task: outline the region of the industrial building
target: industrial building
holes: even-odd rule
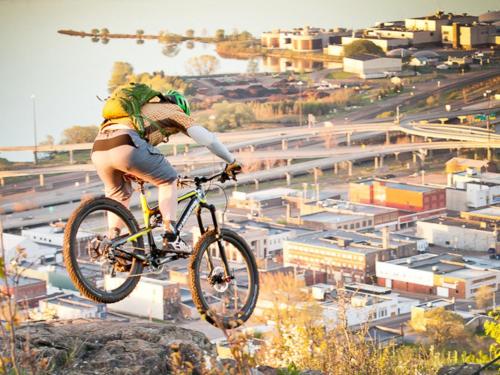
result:
[[[440,217],[438,218],[417,222],[417,236],[423,237],[431,244],[458,250],[484,252],[488,251],[494,253],[500,249],[498,242],[498,234],[496,224],[491,223],[481,220],[473,220],[462,217]]]
[[[257,214],[268,208],[283,206],[284,197],[296,193],[297,190],[285,188],[273,188],[249,193],[234,191],[229,201],[229,207],[245,209]]]
[[[376,179],[367,179],[356,182],[350,183],[349,188],[349,200],[355,202],[378,205],[396,208],[409,212],[419,212],[442,209],[446,208],[446,190],[442,188],[402,183]]]
[[[497,34],[497,30],[496,25],[476,23],[459,23],[455,22],[451,25],[442,25],[442,43],[445,45],[450,45],[454,48],[470,49],[487,45],[493,45],[497,44],[496,40]]]
[[[41,314],[42,317],[46,317],[52,319],[89,319],[93,318],[104,319],[106,316],[106,304],[98,303],[85,299],[73,294],[66,294],[44,299],[39,301],[38,314]]]
[[[408,47],[410,44],[409,40],[404,38],[387,38],[376,36],[365,35],[361,37],[354,37],[352,36],[342,37],[342,45],[345,46],[359,40],[367,40],[373,43],[379,47],[385,52],[397,48],[404,47]]]
[[[376,27],[369,28],[365,31],[367,35],[372,38],[379,38],[383,40],[391,40],[389,39],[397,40],[403,46],[422,45],[434,43],[438,41],[433,31],[425,30],[409,30],[402,26],[391,26],[383,24]]]
[[[370,285],[359,283],[347,284],[345,288],[328,290],[329,285],[312,285],[313,296],[315,293],[315,289],[324,290],[320,305],[323,310],[323,315],[326,322],[330,322],[337,324],[340,317],[343,313],[348,327],[354,327],[384,319],[410,313],[412,308],[420,303],[418,300],[400,296],[398,293],[394,293],[389,289],[374,285]],[[340,298],[343,302],[347,301],[346,306],[339,306]],[[320,293],[316,292],[316,296]]]
[[[487,286],[496,291],[500,280],[500,262],[470,257],[465,257],[455,254],[436,254],[426,253],[409,257],[386,261],[380,260],[376,262],[376,276],[378,285],[396,290],[433,295],[449,298],[456,298],[467,299],[473,297],[476,291],[482,286]]]
[[[11,275],[7,275],[8,284],[4,278],[0,278],[0,295],[5,295],[10,294],[19,305],[21,308],[25,308],[37,306],[40,299],[46,296],[47,292],[47,286],[45,281],[24,276],[17,277],[17,282],[12,281]]]
[[[358,327],[364,324],[369,324],[384,319],[410,313],[412,308],[418,305],[419,301],[414,299],[403,297],[387,288],[374,285],[370,285],[361,283],[349,283],[341,287],[323,283],[312,284],[309,290],[313,298],[318,302],[319,306],[322,310],[324,321],[328,327],[333,328],[339,324],[346,323],[348,327]],[[257,302],[255,313],[257,315],[261,315],[267,310],[277,308],[286,308],[285,304],[276,307],[276,301],[272,299],[261,296]],[[300,309],[303,305],[299,303],[293,307]],[[346,319],[342,323],[340,319]]]
[[[446,206],[448,210],[457,211],[467,211],[472,209],[476,209],[494,204],[500,203],[500,174],[494,173],[488,173],[480,174],[464,172],[460,172],[449,176],[449,181],[451,186],[446,188]]]
[[[283,251],[284,266],[291,266],[296,269],[296,273],[302,270],[312,270],[325,276],[324,282],[334,282],[342,280],[346,282],[371,282],[375,272],[375,260],[387,260],[416,254],[416,243],[410,241],[392,240],[387,230],[383,236],[368,234],[363,234],[352,231],[338,230],[335,231],[318,232],[293,239],[284,242]]]
[[[406,30],[418,31],[419,30],[432,32],[431,36],[433,37],[432,42],[441,42],[441,30],[442,26],[449,25],[453,23],[472,23],[478,21],[478,17],[465,14],[456,14],[450,13],[446,14],[442,11],[438,11],[433,15],[405,19],[405,26]]]
[[[178,283],[167,280],[158,279],[143,276],[131,294],[121,301],[108,305],[108,310],[116,312],[129,314],[153,319],[158,319],[163,320],[170,319],[179,311],[180,307],[181,297]],[[124,282],[123,278],[119,277],[105,277],[104,282],[105,288],[116,288]]]
[[[302,220],[307,215],[324,212],[336,214],[355,215],[360,216],[361,221],[358,227],[354,226],[351,228],[350,223],[339,224],[337,228],[331,229],[349,229],[370,228],[380,228],[385,227],[396,228],[399,214],[398,209],[387,207],[358,203],[336,199],[325,199],[321,200],[308,202],[300,206],[300,213]]]
[[[342,36],[349,35],[349,32],[342,28],[330,29],[326,29],[306,26],[302,28],[295,28],[291,30],[281,30],[279,29],[262,33],[261,38],[261,46],[271,49],[273,48],[280,49],[288,49],[299,52],[321,51],[330,44],[339,44]]]
[[[257,259],[271,259],[282,254],[283,246],[283,242],[294,238],[298,236],[310,233],[311,231],[306,229],[290,227],[278,224],[274,224],[252,220],[246,220],[239,222],[225,222],[223,226],[236,231],[249,245]],[[199,227],[193,227],[191,231],[193,236],[193,243],[196,243],[200,236]]]
[[[469,171],[469,173],[475,172],[476,173],[481,173],[489,171],[493,167],[491,162],[488,160],[479,160],[457,157],[455,157],[448,160],[445,164],[445,169],[446,173],[451,174],[461,172]]]
[[[343,57],[343,70],[346,72],[353,73],[364,79],[373,78],[382,78],[393,72],[400,72],[402,69],[402,60],[399,58],[381,57],[376,55],[364,54],[360,54],[349,57]]]

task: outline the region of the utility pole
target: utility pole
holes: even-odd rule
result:
[[[34,141],[34,160],[36,166],[38,164],[37,149],[37,133],[36,114],[36,97],[33,93],[31,96],[32,102],[33,121]]]
[[[487,90],[482,94],[487,98],[488,102],[488,110],[486,116],[487,116],[486,121],[487,128],[488,134],[488,150],[490,149],[489,147],[490,143],[491,131],[490,127],[491,103],[491,96],[492,90]],[[491,152],[488,152],[488,155],[491,155]]]
[[[299,86],[299,125],[302,126],[302,87],[303,83],[304,82],[300,81],[296,84]]]

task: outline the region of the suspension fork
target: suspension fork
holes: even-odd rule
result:
[[[224,265],[225,271],[225,276],[228,277],[230,276],[230,270],[222,239],[221,231],[216,217],[216,210],[215,206],[211,204],[201,203],[196,212],[197,219],[201,234],[203,235],[206,231],[201,218],[201,207],[208,209],[210,212],[216,235],[217,242],[220,255],[222,261]],[[210,252],[207,250],[207,256],[210,269],[211,273],[213,269],[213,263]]]

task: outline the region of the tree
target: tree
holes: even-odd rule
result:
[[[144,34],[144,30],[140,29],[139,28],[136,32],[136,34],[138,37],[142,37]]]
[[[218,69],[219,65],[219,60],[215,56],[209,55],[203,55],[195,57],[188,60],[187,64],[187,68],[192,74],[203,75],[207,75],[212,74]]]
[[[173,57],[177,55],[180,51],[180,49],[177,43],[171,43],[169,44],[165,44],[165,45],[162,50],[162,52],[165,56],[169,57]]]
[[[195,31],[192,29],[188,29],[187,31],[186,29],[185,36],[189,38],[193,38],[195,34]]]
[[[130,77],[133,73],[133,68],[130,63],[124,62],[119,61],[114,63],[110,80],[108,82],[108,91],[111,93],[118,87],[128,82]]]
[[[242,41],[246,40],[250,40],[253,39],[253,35],[251,33],[247,31],[242,31],[238,36],[238,40]]]
[[[247,73],[251,75],[255,75],[259,70],[259,65],[257,60],[253,58],[251,59],[249,59],[247,67]]]
[[[215,120],[214,124],[208,126],[213,130],[218,130],[218,131],[241,127],[243,124],[255,121],[255,116],[253,111],[249,105],[244,103],[229,103],[225,101],[223,102],[214,104],[213,108],[215,112]]]
[[[422,318],[423,321],[418,322],[413,320],[410,322],[410,326],[415,330],[428,338],[437,346],[441,346],[444,344],[453,344],[458,343],[469,336],[469,332],[467,330],[463,318],[452,311],[446,310],[442,307],[439,307],[425,311]]]
[[[218,41],[220,41],[225,39],[225,30],[223,29],[217,29],[215,33],[215,39]]]
[[[39,142],[39,145],[47,145],[51,146],[54,145],[54,137],[51,135],[47,135],[45,139]]]
[[[344,56],[349,57],[359,54],[371,54],[379,56],[385,56],[384,50],[378,46],[371,41],[362,39],[364,40],[357,40],[349,44],[344,47]]]
[[[100,31],[101,38],[102,37],[107,37],[109,34],[110,33],[108,29],[106,28],[102,28]]]
[[[481,285],[476,292],[475,297],[476,304],[478,308],[485,308],[491,305],[494,297],[494,292],[492,288],[490,286],[486,285]]]
[[[99,29],[95,28],[91,30],[91,34],[95,36],[98,36],[99,34]]]
[[[82,143],[88,143],[93,142],[98,133],[99,127],[97,126],[74,126],[64,130],[61,143],[65,144]]]
[[[436,99],[434,96],[429,96],[426,100],[426,105],[430,107],[431,107],[435,105],[437,100]]]

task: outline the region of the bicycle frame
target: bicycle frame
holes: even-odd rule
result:
[[[216,209],[214,205],[208,204],[205,198],[205,191],[201,185],[197,185],[196,189],[192,190],[177,198],[178,203],[189,199],[188,203],[181,214],[175,228],[178,234],[181,232],[189,216],[196,210],[195,212],[201,235],[205,233],[207,229],[203,223],[202,218],[202,210],[205,209],[209,210],[213,222],[214,228],[218,235],[218,243],[221,259],[226,269],[226,277],[229,273],[229,267],[224,247],[221,240],[219,227],[216,216]],[[146,197],[143,182],[138,182],[139,186],[140,200],[143,215],[144,225],[138,232],[114,242],[113,247],[117,247],[127,242],[131,242],[142,236],[147,236],[149,248],[151,249],[151,254],[155,254],[158,250],[156,246],[152,232],[153,229],[158,226],[157,222],[152,222],[151,218],[155,216],[160,216],[160,214],[158,206],[151,208],[148,203]],[[122,249],[120,250],[138,259],[145,261],[146,259],[143,254],[131,253]],[[209,256],[209,263],[210,269],[213,269],[211,256]]]

